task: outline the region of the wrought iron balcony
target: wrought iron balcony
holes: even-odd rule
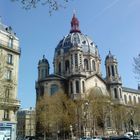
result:
[[[14,107],[19,108],[20,106],[20,101],[16,99],[6,98],[0,98],[0,107],[4,108],[5,107]]]
[[[21,51],[20,47],[15,48],[14,43],[10,48],[8,41],[4,41],[0,39],[0,47],[2,47],[2,48],[10,50],[16,52],[20,54],[21,52]]]

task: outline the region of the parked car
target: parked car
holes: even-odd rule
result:
[[[35,136],[27,136],[23,139],[26,140],[36,140]]]
[[[129,138],[133,136],[133,132],[126,132],[124,135],[124,136],[129,137]]]
[[[112,136],[108,139],[111,140],[132,140],[128,137],[124,136]]]
[[[80,140],[93,140],[93,138],[89,137],[84,137],[80,138]]]
[[[99,136],[95,136],[97,137],[93,137],[93,140],[103,140],[103,137]]]
[[[100,136],[95,136],[97,137],[83,137],[79,139],[82,140],[107,140],[105,139],[104,138]]]
[[[136,140],[140,140],[140,135],[135,135],[131,137],[131,139]]]

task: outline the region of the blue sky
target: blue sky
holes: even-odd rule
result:
[[[21,108],[27,108],[31,106],[35,106],[35,82],[37,79],[37,66],[38,62],[42,57],[44,53],[47,58],[51,66],[51,74],[53,71],[52,62],[53,60],[54,50],[58,43],[63,37],[69,33],[70,27],[70,22],[73,14],[73,10],[76,9],[76,15],[80,22],[80,28],[82,33],[86,34],[92,38],[94,42],[98,45],[99,52],[102,60],[102,73],[105,78],[105,70],[104,61],[107,54],[109,50],[117,57],[119,64],[119,72],[122,78],[123,86],[130,87],[136,89],[138,82],[133,71],[133,57],[137,56],[140,51],[140,14],[140,0],[73,0],[68,3],[66,9],[61,9],[58,11],[53,13],[51,17],[46,6],[39,6],[36,8],[28,11],[24,10],[20,4],[16,2],[14,3],[9,0],[0,0],[0,15],[2,18],[2,23],[12,27],[17,34],[20,40],[20,46],[22,51],[20,59],[19,76],[19,80],[18,97],[21,101]]]

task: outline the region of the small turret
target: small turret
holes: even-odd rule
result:
[[[46,78],[49,74],[49,70],[50,68],[48,60],[45,58],[45,55],[43,55],[43,59],[41,60],[39,60],[38,67],[38,80],[41,80]]]
[[[116,83],[120,82],[119,83],[121,82],[121,78],[119,77],[118,68],[118,64],[117,60],[115,56],[111,54],[110,50],[109,53],[106,57],[105,61],[106,71],[106,76],[107,82],[111,83],[109,82],[113,83],[111,82],[115,83],[118,82]]]
[[[105,61],[106,71],[106,81],[108,85],[112,98],[116,100],[121,103],[122,101],[122,82],[118,72],[118,64],[117,60],[115,56],[111,54],[110,50],[109,53],[106,57]]]

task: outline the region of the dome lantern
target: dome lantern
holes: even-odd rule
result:
[[[81,33],[81,32],[79,28],[79,22],[75,15],[75,14],[74,12],[71,22],[71,28],[70,33],[78,32]]]

